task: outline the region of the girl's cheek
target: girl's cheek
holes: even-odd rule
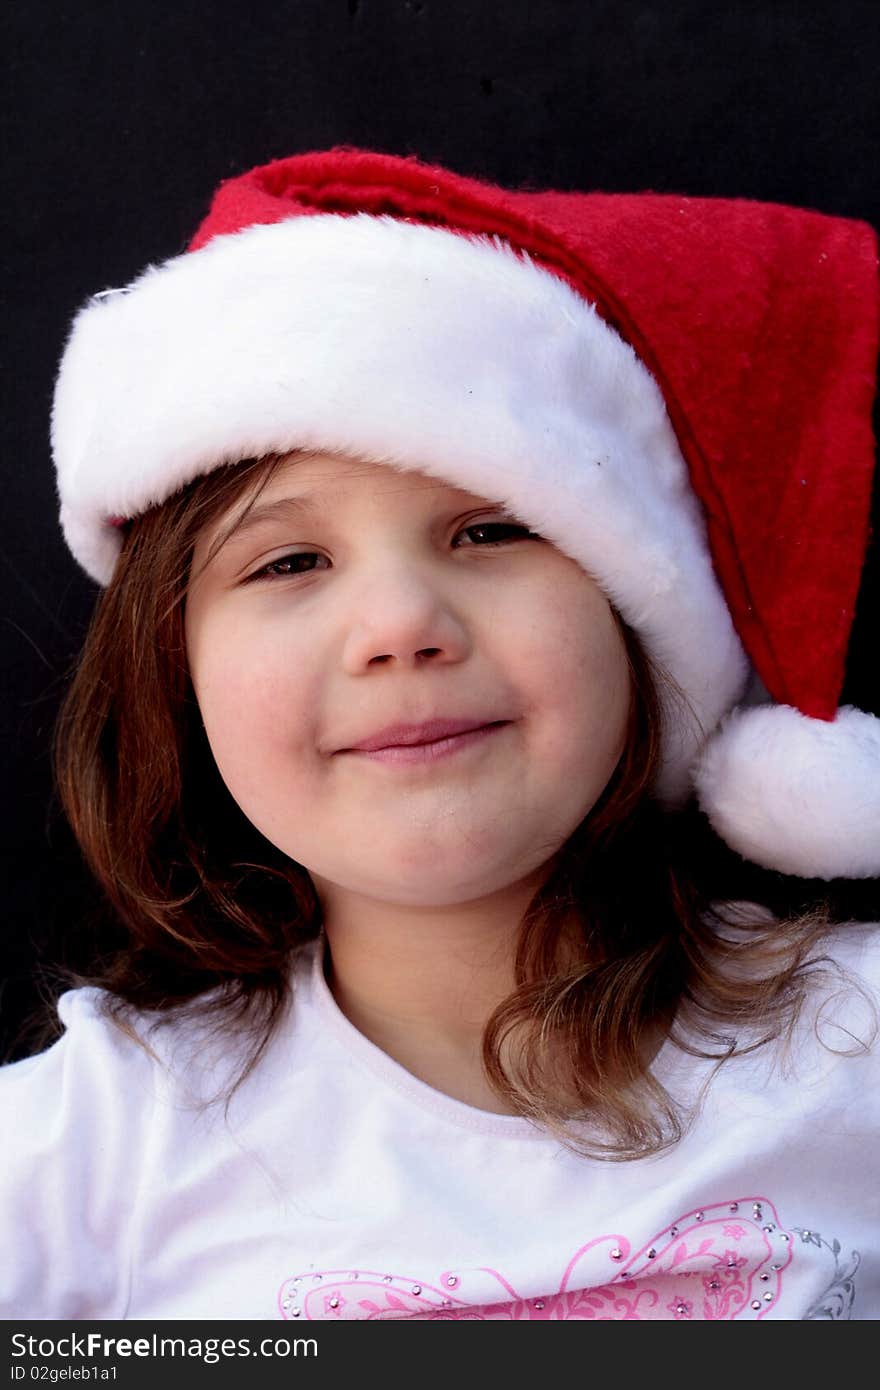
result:
[[[566,612],[559,619],[555,627],[545,629],[542,658],[546,669],[555,672],[556,688],[552,698],[562,716],[593,728],[599,723],[608,733],[619,724],[622,738],[627,722],[631,685],[630,670],[623,639],[605,602],[597,603],[593,596],[575,593]]]

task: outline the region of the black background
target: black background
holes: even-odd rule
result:
[[[866,219],[878,227],[877,2],[810,4],[525,0],[299,0],[295,3],[159,3],[5,1],[0,30],[7,71],[4,118],[5,296],[2,492],[5,523],[0,534],[0,736],[5,761],[2,851],[4,903],[0,1048],[8,1049],[40,991],[52,991],[47,961],[64,955],[65,932],[95,901],[92,888],[53,796],[48,753],[53,717],[98,590],[69,556],[59,529],[47,430],[54,375],[69,322],[83,299],[185,249],[219,180],[273,158],[343,142],[438,162],[462,173],[510,185],[755,197]],[[863,579],[843,700],[880,714],[880,685],[872,669],[880,605],[876,538]],[[832,885],[842,915],[880,917],[880,882]],[[811,884],[792,885],[805,898]]]

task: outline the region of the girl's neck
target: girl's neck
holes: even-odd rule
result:
[[[489,1086],[482,1069],[480,1049],[484,1027],[498,1004],[514,990],[514,957],[519,923],[543,876],[537,875],[489,897],[448,907],[412,907],[369,900],[315,879],[324,910],[324,927],[329,948],[326,969],[328,984],[338,1006],[358,1031],[420,1079],[444,1093],[480,1109],[512,1114]]]

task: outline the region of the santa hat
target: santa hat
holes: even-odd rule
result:
[[[102,586],[110,580],[121,541],[118,523],[163,501],[189,481],[229,462],[302,447],[345,452],[429,474],[502,503],[585,567],[689,699],[697,724],[664,696],[663,759],[655,795],[672,808],[694,793],[719,836],[749,861],[803,877],[880,876],[880,718],[838,703],[869,527],[878,326],[877,237],[866,223],[786,206],[735,199],[505,189],[409,158],[341,147],[281,159],[223,182],[187,251],[146,270],[126,288],[98,293],[76,315],[61,363],[51,417],[63,535],[80,564]]]

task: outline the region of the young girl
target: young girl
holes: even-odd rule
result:
[[[103,590],[58,726],[55,767],[65,811],[120,931],[93,974],[60,998],[58,1040],[0,1073],[5,1135],[0,1315],[51,1319],[788,1319],[880,1316],[880,1072],[877,1039],[878,927],[717,898],[693,861],[694,807],[745,862],[805,878],[880,878],[880,721],[838,700],[868,532],[875,360],[877,239],[864,223],[744,200],[503,190],[415,160],[341,148],[280,160],[223,183],[189,250],[81,309],[62,358],[51,425],[63,531],[72,553]]]

